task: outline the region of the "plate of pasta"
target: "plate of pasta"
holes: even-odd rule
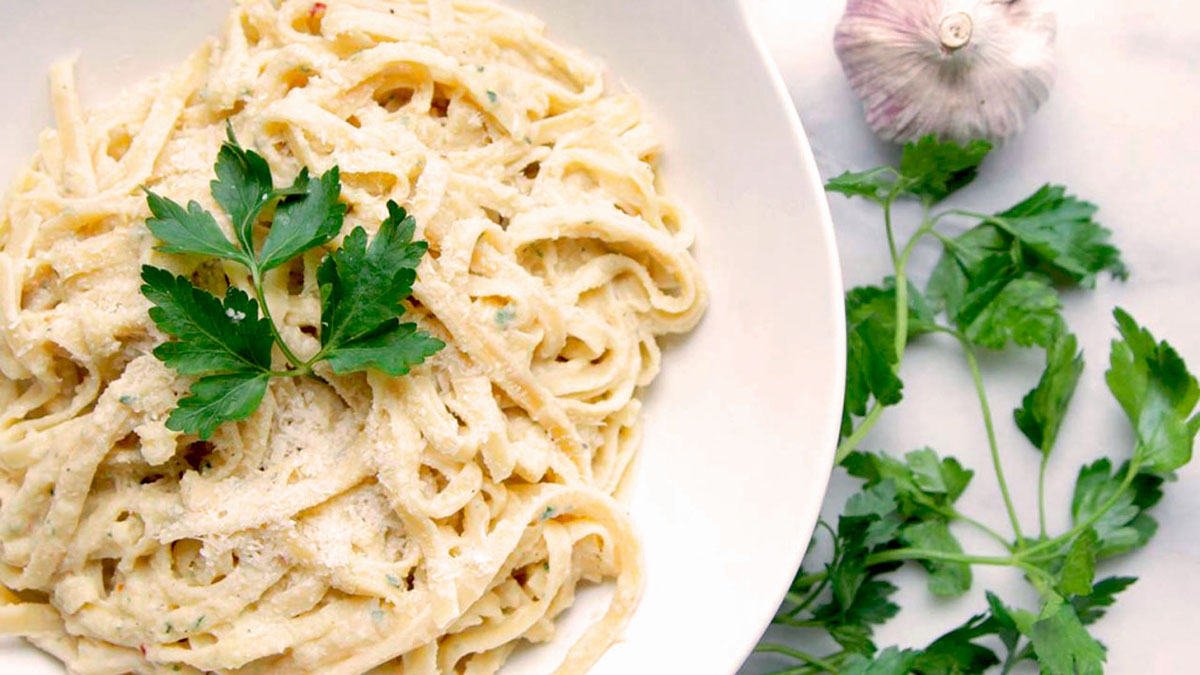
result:
[[[9,121],[0,132],[0,417],[0,636],[5,673],[548,673],[735,672],[772,616],[807,546],[828,481],[840,418],[845,341],[838,262],[819,173],[786,92],[734,0],[697,4],[637,0],[574,4],[545,0],[229,0],[29,3],[1,0],[9,60],[0,65]]]

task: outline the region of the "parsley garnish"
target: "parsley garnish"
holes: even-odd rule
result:
[[[150,265],[142,268],[142,292],[153,304],[149,314],[158,327],[174,339],[157,346],[154,355],[182,375],[198,377],[167,419],[167,428],[207,438],[224,421],[245,419],[259,406],[271,377],[312,375],[314,364],[325,361],[336,375],[376,369],[397,377],[441,349],[445,343],[400,320],[405,311],[402,303],[409,295],[427,243],[413,240],[415,223],[402,207],[388,201],[389,215],[369,243],[366,231],[359,226],[347,235],[341,248],[325,255],[317,274],[322,304],[320,350],[305,360],[297,356],[283,338],[269,312],[262,285],[263,275],[312,249],[327,245],[340,233],[347,207],[339,201],[340,183],[337,166],[314,178],[304,168],[289,188],[275,188],[267,161],[255,152],[241,148],[231,130],[217,158],[211,194],[228,216],[236,239],[230,242],[212,215],[193,200],[186,207],[146,189],[151,214],[146,225],[162,243],[156,248],[167,253],[213,257],[237,263],[248,270],[255,297],[231,285],[221,299],[194,285],[190,279]],[[277,346],[287,363],[283,370],[274,369],[272,352]],[[256,252],[254,231],[263,225],[269,228]],[[269,206],[274,206],[273,217],[264,222]]]
[[[1196,413],[1200,387],[1172,346],[1155,338],[1122,309],[1115,310],[1118,338],[1113,342],[1106,384],[1134,427],[1134,447],[1120,466],[1106,457],[1080,469],[1073,492],[1068,529],[1055,535],[1047,529],[1044,474],[1084,367],[1083,355],[1060,310],[1063,290],[1092,287],[1103,273],[1122,280],[1128,274],[1108,231],[1095,221],[1096,207],[1048,185],[1011,208],[993,215],[959,209],[933,211],[940,202],[972,181],[991,146],[980,141],[964,147],[927,138],[905,147],[899,166],[837,176],[826,189],[877,203],[885,211],[885,230],[895,272],[879,285],[853,289],[846,294],[849,361],[838,463],[863,485],[847,502],[836,524],[819,523],[832,541],[832,554],[819,570],[799,570],[775,623],[826,632],[839,649],[816,656],[784,645],[764,643],[758,649],[795,660],[788,673],[838,672],[878,675],[979,673],[997,665],[1004,674],[1029,659],[1050,675],[1102,673],[1106,650],[1087,630],[1136,579],[1128,577],[1095,578],[1105,559],[1145,546],[1158,527],[1149,510],[1161,499],[1163,482],[1190,460],[1200,418]],[[975,474],[955,460],[926,447],[900,456],[858,450],[861,440],[903,396],[901,365],[909,342],[931,332],[951,337],[964,353],[979,399],[996,478],[1013,533],[1009,538],[959,511],[956,504]],[[897,589],[886,577],[905,562],[916,562],[928,572],[928,589],[937,596],[960,596],[972,587],[974,565],[1007,566],[1019,570],[1038,594],[1036,608],[1016,608],[988,592],[986,609],[923,648],[876,647],[872,629],[901,611],[892,598]],[[978,350],[1003,350],[1012,346],[1042,350],[1045,364],[1041,377],[1012,416],[1041,459],[1037,534],[1022,527],[1009,492],[977,354]],[[942,243],[942,255],[923,292],[909,281],[908,260],[917,243],[930,238]],[[922,221],[905,245],[897,245],[891,207],[899,199],[916,199],[924,206]],[[950,525],[973,526],[996,543],[994,554],[966,552]],[[957,235],[946,231],[949,217],[972,225]]]

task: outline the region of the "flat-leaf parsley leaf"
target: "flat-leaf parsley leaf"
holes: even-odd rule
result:
[[[146,189],[151,215],[146,226],[163,242],[157,249],[167,253],[214,257],[234,262],[248,269],[255,297],[230,284],[222,300],[183,277],[147,264],[142,270],[142,293],[153,305],[149,313],[156,325],[174,339],[156,347],[154,355],[182,375],[198,377],[167,419],[167,428],[208,438],[222,422],[247,418],[260,404],[271,376],[314,375],[313,366],[325,360],[336,375],[373,369],[400,376],[444,347],[444,343],[421,330],[415,323],[400,323],[405,301],[411,293],[417,267],[428,245],[414,240],[415,223],[398,204],[388,202],[389,215],[369,244],[366,231],[360,226],[347,236],[342,248],[327,254],[318,269],[322,306],[320,350],[309,359],[300,359],[283,339],[271,317],[262,286],[263,274],[310,250],[330,243],[341,231],[347,207],[340,202],[339,170],[336,166],[313,179],[304,168],[289,188],[275,189],[268,164],[262,156],[239,145],[231,129],[217,159],[211,195],[229,217],[235,241],[229,241],[214,216],[193,200],[186,207]],[[254,231],[272,203],[275,210],[259,254],[254,251]],[[271,353],[276,345],[287,362],[286,370],[274,370]]]

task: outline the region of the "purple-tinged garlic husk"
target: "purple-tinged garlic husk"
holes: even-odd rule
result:
[[[1021,131],[1026,117],[1036,111],[1048,96],[1056,75],[1053,52],[1057,21],[1044,0],[847,0],[847,8],[835,32],[835,48],[851,86],[863,103],[868,123],[881,138],[896,142],[910,141],[930,134],[964,143],[976,139],[1002,141]]]

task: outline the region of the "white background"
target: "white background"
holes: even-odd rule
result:
[[[1200,373],[1200,218],[1200,5],[1186,1],[1062,0],[1057,3],[1059,80],[1050,100],[1020,136],[992,154],[976,183],[952,201],[984,212],[1009,206],[1045,182],[1058,182],[1101,206],[1100,219],[1113,231],[1133,274],[1127,283],[1102,282],[1096,292],[1075,294],[1066,301],[1066,317],[1081,339],[1088,365],[1049,470],[1048,506],[1052,532],[1066,525],[1071,487],[1080,464],[1101,456],[1125,457],[1132,440],[1123,416],[1103,385],[1114,304],[1124,307],[1162,339],[1167,338]],[[1197,673],[1194,654],[1197,602],[1200,598],[1200,460],[1183,470],[1154,514],[1162,527],[1146,549],[1106,563],[1099,573],[1140,576],[1094,631],[1109,648],[1109,673]],[[848,169],[867,169],[896,159],[897,150],[872,138],[832,51],[832,32],[844,4],[839,0],[746,0],[752,19],[776,59],[809,134],[823,175],[827,177]],[[912,347],[903,368],[906,402],[886,413],[864,447],[900,453],[925,445],[957,456],[976,470],[976,477],[960,505],[1002,532],[1009,531],[990,465],[977,402],[958,351],[934,340]],[[964,599],[941,603],[927,596],[921,573],[908,568],[898,575],[900,615],[877,632],[878,645],[922,646],[948,628],[984,608],[985,588],[1032,609],[1034,598],[1021,591],[1024,583],[1006,569],[977,572],[975,585]],[[1019,356],[984,360],[1008,478],[1026,531],[1036,529],[1036,456],[1011,422],[1011,410],[1036,380],[1041,357]],[[889,271],[879,209],[834,195],[831,200],[847,287],[876,282]],[[853,485],[839,470],[826,501],[825,518],[833,519]],[[772,638],[819,652],[826,647],[807,635],[771,631]],[[936,256],[930,246],[911,265],[922,283]],[[781,663],[757,656],[743,669],[748,675],[766,672]],[[961,531],[967,550],[995,554],[987,541]]]

